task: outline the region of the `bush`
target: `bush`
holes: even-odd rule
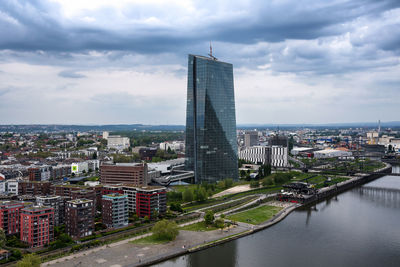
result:
[[[225,223],[223,219],[221,218],[217,219],[216,219],[214,223],[215,227],[216,227],[221,229],[225,227]]]
[[[258,188],[259,186],[259,181],[257,180],[253,181],[250,182],[250,187],[253,188]]]
[[[21,241],[16,235],[12,235],[8,237],[6,242],[6,246],[11,247],[24,248],[28,248],[29,246]]]
[[[274,184],[274,180],[273,182],[272,178],[266,178],[262,181],[262,185],[265,186],[270,186]]]
[[[172,221],[164,220],[160,220],[162,221],[157,222],[152,229],[153,234],[156,239],[161,240],[167,240],[171,241],[174,240],[179,233],[178,227],[176,223]]]
[[[40,267],[41,261],[40,257],[34,254],[28,254],[24,256],[22,260],[19,261],[16,266],[19,267]]]
[[[171,203],[170,208],[170,210],[180,212],[184,211],[183,210],[180,204],[178,203]]]
[[[193,193],[191,189],[188,188],[183,192],[182,197],[183,201],[188,202],[194,201],[193,200]]]

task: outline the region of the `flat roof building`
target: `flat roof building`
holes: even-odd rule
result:
[[[102,184],[120,184],[124,183],[133,184],[137,186],[143,186],[147,185],[148,181],[148,169],[146,163],[119,163],[111,165],[105,164],[100,166],[100,180]]]
[[[102,200],[102,213],[103,223],[109,228],[118,228],[123,227],[128,225],[128,200],[126,195],[116,194],[110,194],[106,195],[103,195]]]
[[[167,207],[166,200],[167,202],[166,195],[166,188],[159,186],[148,186],[144,187],[140,187],[136,188],[136,213],[139,217],[143,217],[147,216],[153,219],[155,214],[161,215],[165,213]]]
[[[66,202],[65,214],[66,212],[66,231],[72,238],[76,239],[91,235],[95,231],[94,224],[95,208],[93,200],[85,199],[74,199]]]
[[[64,201],[62,197],[53,195],[49,195],[51,196],[37,196],[36,199],[36,203],[40,206],[45,206],[50,207],[54,209],[54,225],[57,226],[64,223],[64,219],[65,211]]]
[[[20,202],[12,201],[1,201],[0,204],[0,228],[2,228],[3,229],[5,234],[8,235],[19,233],[20,229],[20,211],[23,207],[24,209],[24,204]]]
[[[24,243],[28,244],[31,248],[40,247],[47,245],[54,240],[54,212],[53,208],[49,207],[41,206],[31,206],[33,207],[22,208],[20,214],[20,238]]]

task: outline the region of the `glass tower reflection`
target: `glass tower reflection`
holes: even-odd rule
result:
[[[201,56],[189,55],[188,62],[187,110],[186,127],[186,168],[195,171],[195,183],[207,182],[212,183],[227,178],[238,179],[236,128],[235,108],[233,78],[233,65],[210,58]]]

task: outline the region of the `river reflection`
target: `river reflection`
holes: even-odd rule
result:
[[[397,194],[388,193],[387,188],[400,190],[400,176],[386,176],[367,184],[326,200],[310,207],[299,209],[292,213],[284,220],[274,226],[249,236],[212,248],[184,256],[162,263],[156,266],[188,266],[192,267],[203,266],[209,267],[240,266],[305,266],[310,267],[329,266],[362,266],[366,267],[379,266],[400,266],[400,232],[399,228],[400,218],[400,199]]]

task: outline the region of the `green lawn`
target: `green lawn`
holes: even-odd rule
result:
[[[156,239],[154,235],[150,235],[152,236],[149,236],[142,238],[131,241],[129,241],[129,243],[136,244],[163,244],[169,242],[169,240],[162,240]]]
[[[214,226],[213,225],[207,226],[206,225],[204,221],[202,221],[200,222],[188,225],[181,227],[180,226],[180,230],[195,231],[210,231],[218,229]]]
[[[259,224],[268,220],[274,215],[279,212],[282,208],[273,206],[264,205],[256,208],[245,211],[235,214],[228,216],[227,218],[231,220],[247,223],[254,224]]]

